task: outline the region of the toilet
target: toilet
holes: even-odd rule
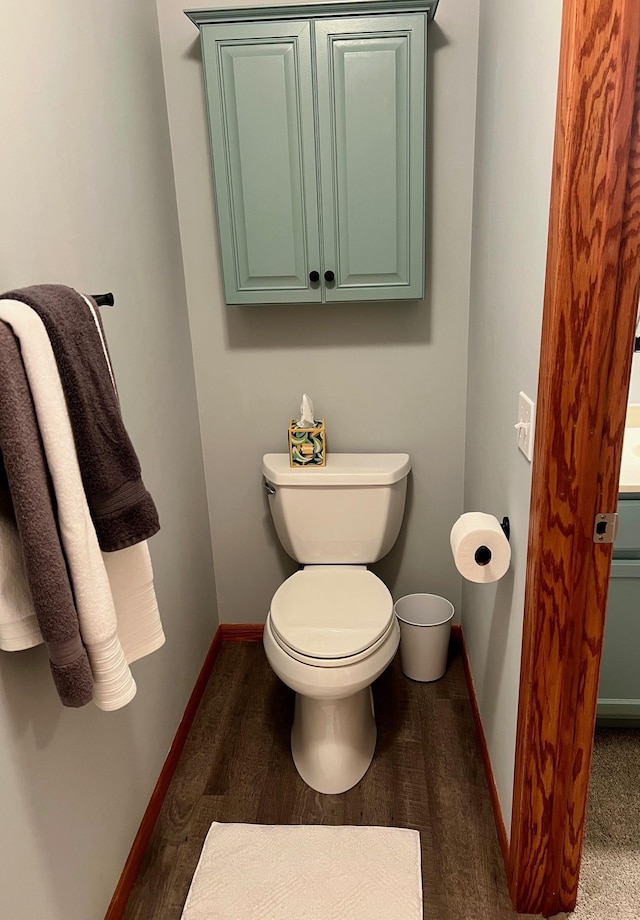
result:
[[[389,589],[366,567],[384,556],[396,541],[403,518],[410,461],[408,454],[329,454],[325,468],[290,467],[288,453],[263,456],[264,483],[277,535],[287,553],[303,566],[279,587],[272,599],[264,630],[264,646],[268,661],[279,678],[296,693],[291,742],[292,758],[302,779],[317,792],[328,794],[345,792],[364,776],[374,756],[376,731],[371,684],[390,664],[399,645],[399,630]]]

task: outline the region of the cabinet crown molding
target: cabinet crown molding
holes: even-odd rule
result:
[[[439,0],[324,0],[324,2],[206,9],[190,9],[184,11],[188,18],[199,28],[204,25],[215,23],[252,22],[289,19],[315,19],[328,17],[393,14],[426,13],[428,21],[434,18]]]

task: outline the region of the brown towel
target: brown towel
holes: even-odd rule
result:
[[[146,540],[158,531],[160,527],[156,507],[142,481],[140,465],[124,425],[97,327],[90,309],[80,294],[68,287],[57,285],[38,285],[6,293],[1,297],[18,300],[30,306],[42,319],[50,339],[58,367],[70,417],[84,489],[100,546],[103,551],[116,551]]]
[[[86,652],[81,640],[77,614],[57,528],[48,473],[34,407],[17,340],[9,328],[0,321],[0,461],[0,492],[8,487],[22,544],[29,585],[40,630],[48,650],[51,669],[58,693],[64,705],[74,707],[83,706],[93,699],[93,678]]]

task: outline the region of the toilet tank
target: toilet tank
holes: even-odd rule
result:
[[[328,454],[326,467],[290,467],[288,454],[266,454],[263,458],[264,484],[269,496],[269,505],[279,539],[287,553],[298,562],[305,564],[370,564],[383,557],[391,548],[397,539],[404,513],[407,479],[411,467],[409,454]]]

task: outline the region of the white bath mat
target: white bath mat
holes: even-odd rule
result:
[[[182,915],[182,920],[336,920],[423,920],[420,839],[417,831],[400,828],[303,825],[280,826],[214,823],[207,836]]]

